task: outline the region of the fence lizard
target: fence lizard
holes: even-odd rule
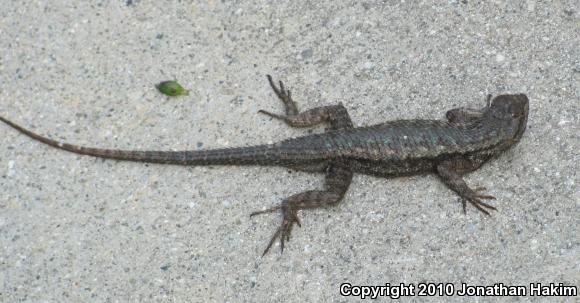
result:
[[[476,170],[485,162],[519,142],[526,128],[528,113],[528,99],[525,94],[499,95],[492,99],[489,95],[487,104],[483,109],[455,108],[446,113],[446,120],[398,120],[365,127],[354,127],[345,107],[341,104],[319,107],[299,112],[289,90],[284,87],[282,80],[277,87],[268,74],[268,80],[272,89],[285,106],[285,114],[276,114],[262,110],[258,112],[283,121],[292,127],[309,127],[326,122],[328,126],[326,132],[289,139],[277,143],[244,147],[194,151],[149,151],[119,150],[84,147],[56,141],[37,134],[0,116],[0,120],[24,134],[45,144],[74,153],[112,159],[155,163],[185,165],[250,165],[281,166],[303,171],[325,173],[325,188],[321,190],[311,190],[295,194],[285,199],[278,205],[262,211],[253,212],[250,216],[279,210],[282,214],[282,223],[272,237],[263,253],[264,256],[278,238],[282,252],[294,224],[301,225],[297,214],[298,210],[334,205],[342,199],[350,184],[354,173],[388,177],[436,172],[448,187],[461,197],[464,212],[468,202],[486,215],[496,208],[481,200],[496,199],[492,196],[481,194],[481,189],[471,189],[462,178],[463,174]]]

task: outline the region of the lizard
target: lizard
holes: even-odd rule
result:
[[[275,143],[244,147],[181,151],[151,151],[93,148],[61,142],[40,135],[0,116],[0,120],[31,138],[56,148],[79,154],[111,159],[153,163],[183,165],[247,165],[280,166],[301,171],[325,173],[325,184],[323,189],[305,191],[292,195],[273,207],[251,213],[250,216],[277,211],[281,212],[282,220],[262,254],[263,257],[278,238],[282,253],[294,225],[301,226],[297,211],[336,205],[342,200],[350,185],[354,172],[381,177],[392,177],[436,173],[444,183],[461,198],[464,214],[467,202],[486,215],[497,208],[483,201],[496,198],[481,193],[485,188],[470,189],[462,176],[473,171],[519,142],[526,128],[529,109],[529,100],[525,94],[507,94],[495,96],[488,95],[486,105],[480,109],[460,107],[446,111],[446,120],[394,120],[371,126],[355,127],[343,103],[318,107],[300,112],[290,92],[280,80],[277,86],[271,76],[266,75],[270,86],[285,108],[285,114],[278,114],[263,110],[257,112],[283,121],[291,127],[312,127],[323,123],[327,124],[327,131],[288,139]]]

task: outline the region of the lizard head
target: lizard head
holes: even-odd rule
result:
[[[526,95],[522,94],[516,94],[512,95],[500,95],[495,97],[490,104],[486,114],[488,120],[495,128],[500,130],[504,135],[509,146],[510,146],[518,142],[521,138],[526,128],[529,109],[529,101]]]

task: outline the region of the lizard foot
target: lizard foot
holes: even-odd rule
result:
[[[260,214],[268,213],[280,209],[282,210],[283,218],[281,226],[278,228],[272,237],[262,255],[263,256],[267,253],[275,241],[279,238],[281,253],[284,249],[284,243],[289,241],[292,228],[295,223],[300,227],[301,227],[300,221],[297,215],[297,211],[285,206],[284,204],[281,205],[277,206],[261,211],[254,212],[250,214],[250,217]]]
[[[474,193],[473,194],[462,197],[462,200],[463,212],[466,213],[466,201],[470,202],[472,205],[485,214],[489,216],[490,216],[490,214],[485,208],[492,210],[497,210],[495,207],[480,200],[493,200],[497,199],[493,196]],[[477,187],[476,192],[480,192],[487,189],[483,188],[478,188]]]
[[[258,113],[264,114],[277,119],[284,120],[288,120],[288,117],[297,115],[298,111],[296,103],[293,101],[290,90],[286,89],[282,81],[279,81],[279,87],[276,86],[273,81],[271,76],[267,75],[268,80],[271,87],[279,99],[281,100],[285,107],[285,115],[280,115],[276,114],[263,110],[259,110]]]

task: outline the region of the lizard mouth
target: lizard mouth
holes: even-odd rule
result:
[[[518,128],[515,134],[514,139],[515,141],[519,141],[523,135],[526,129],[527,125],[529,106],[528,98],[524,95],[522,95],[523,97],[523,111],[517,113],[517,115],[516,119],[519,119]]]

